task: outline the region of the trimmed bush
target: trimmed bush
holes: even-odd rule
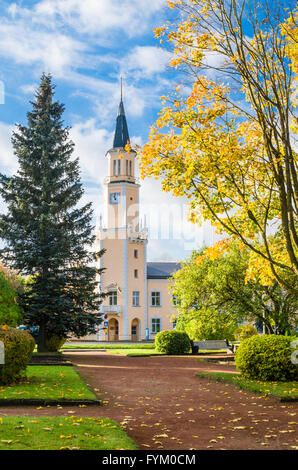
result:
[[[249,324],[244,324],[246,325],[242,325],[238,326],[234,332],[234,336],[236,336],[239,341],[241,341],[254,335],[258,335],[259,334],[257,330],[254,326]]]
[[[12,383],[17,382],[24,373],[28,363],[32,355],[35,345],[35,341],[31,334],[26,331],[16,329],[5,325],[5,326],[0,327],[0,341],[4,342],[5,352],[5,364],[0,365],[0,384],[6,385]]]
[[[291,344],[294,338],[278,335],[255,335],[242,341],[235,355],[235,360],[236,366],[243,376],[247,378],[256,379],[267,381],[289,381],[298,379],[298,367],[291,362],[291,355],[293,351]]]
[[[169,331],[163,331],[158,333],[155,338],[155,347],[157,351],[162,352],[169,355],[178,354],[182,354],[190,352],[191,346],[190,339],[186,333],[173,330]]]
[[[57,335],[54,335],[46,339],[46,345],[47,351],[51,352],[55,352],[59,351],[61,347],[62,347],[66,340],[66,337],[61,337]]]

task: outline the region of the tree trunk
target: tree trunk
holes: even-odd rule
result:
[[[46,332],[45,323],[43,322],[42,321],[39,327],[39,332],[37,340],[37,349],[39,353],[47,352],[46,343]]]

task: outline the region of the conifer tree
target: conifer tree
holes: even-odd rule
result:
[[[64,126],[61,118],[64,111],[64,105],[54,101],[54,87],[51,75],[42,74],[40,87],[36,91],[31,111],[27,113],[28,126],[18,124],[12,138],[13,147],[19,163],[19,170],[12,178],[0,174],[0,193],[7,205],[7,213],[0,216],[0,235],[6,242],[1,254],[4,262],[31,278],[28,288],[20,297],[19,301],[24,310],[25,323],[32,326],[39,326],[38,351],[46,351],[46,339],[54,335],[62,337],[70,334],[81,336],[94,332],[101,321],[100,306],[102,299],[98,291],[97,276],[101,272],[96,267],[96,261],[104,252],[95,253],[91,203],[83,206],[79,204],[83,193],[78,159],[73,158],[74,143],[69,139],[69,128]]]

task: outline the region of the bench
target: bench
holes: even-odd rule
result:
[[[228,354],[229,353],[234,353],[234,346],[230,344],[228,340],[207,340],[203,341],[191,341],[192,354],[198,354],[200,349],[201,350],[212,350],[227,349]]]

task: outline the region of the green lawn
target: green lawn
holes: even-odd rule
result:
[[[109,350],[109,354],[124,354],[127,356],[135,357],[138,356],[148,356],[163,355],[163,353],[158,352],[154,349],[148,349],[150,348],[144,349],[139,348],[137,349],[131,348],[126,348],[124,349],[113,349]]]
[[[72,349],[78,349],[76,350],[85,349],[89,349],[98,350],[96,349],[106,350],[112,354],[124,354],[130,356],[160,355],[165,355],[157,351],[156,352],[154,343],[146,344],[106,344],[101,343],[100,345],[94,344],[90,345],[90,344],[83,345],[81,344],[75,345],[71,345],[65,344],[61,349],[61,351],[65,351],[67,354],[67,350]],[[193,357],[198,357],[211,354],[226,354],[226,349],[221,350],[204,350],[200,351],[198,355]]]
[[[249,379],[244,378],[238,374],[231,373],[213,372],[199,372],[198,375],[199,377],[210,378],[219,381],[228,382],[237,385],[239,388],[246,389],[252,392],[256,392],[261,393],[265,395],[271,395],[284,400],[298,400],[298,381],[288,382],[266,382]]]
[[[118,349],[116,350],[123,349],[148,349],[152,350],[156,349],[154,343],[146,344],[101,344],[88,344],[84,345],[80,344],[76,345],[77,344],[70,345],[66,343],[61,349],[62,350],[73,349],[99,349],[103,350]]]
[[[7,386],[0,385],[0,400],[14,400],[35,399],[51,401],[59,400],[95,400],[96,396],[91,392],[85,383],[80,377],[73,367],[69,366],[44,366],[28,366],[26,370],[26,377],[20,382],[16,384]]]
[[[6,417],[0,418],[0,450],[106,450],[133,450],[137,449],[135,444],[115,421],[105,418],[94,418],[86,417],[80,418],[75,416],[65,417]]]

